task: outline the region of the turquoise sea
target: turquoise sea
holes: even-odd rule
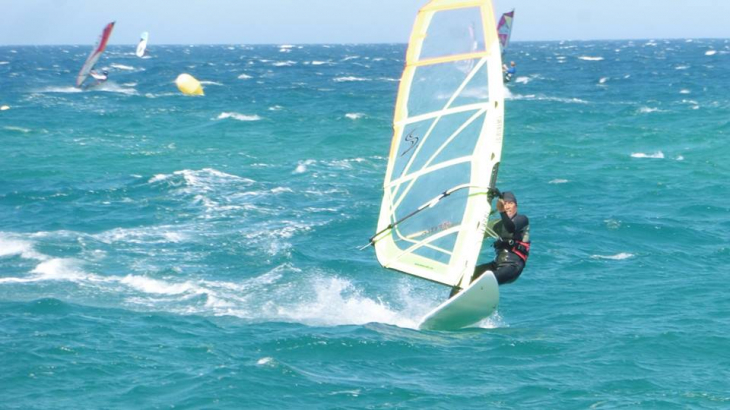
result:
[[[381,409],[730,409],[730,187],[730,42],[726,40],[639,40],[631,41],[512,43],[505,59],[516,61],[518,72],[506,99],[505,142],[497,187],[516,192],[521,211],[531,219],[532,257],[519,281],[501,288],[499,312],[476,327],[453,332],[415,330],[419,318],[446,298],[450,289],[380,268],[372,249],[358,251],[375,231],[390,140],[393,109],[406,45],[149,46],[149,58],[136,58],[133,46],[110,46],[98,65],[110,71],[110,80],[99,89],[82,92],[72,86],[91,46],[0,47],[0,107],[0,174],[0,408],[5,409]],[[185,97],[176,90],[173,79],[185,71],[203,81],[205,97]],[[492,257],[487,245],[481,258]]]

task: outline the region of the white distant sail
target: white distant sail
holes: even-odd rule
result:
[[[488,197],[489,188],[494,187],[501,157],[503,134],[503,86],[501,51],[490,0],[432,0],[419,11],[410,39],[397,99],[393,123],[394,132],[384,184],[384,193],[376,235],[370,241],[374,243],[378,261],[385,267],[446,285],[465,287],[469,284],[476,264],[491,206]]]
[[[115,24],[115,22],[112,22],[106,25],[91,53],[88,57],[77,76],[76,85],[79,88],[88,77],[91,71],[103,53],[105,49]]]
[[[148,32],[143,32],[140,37],[140,40],[137,47],[136,51],[136,55],[141,58],[145,55],[145,51],[147,46],[148,40],[149,35]]]

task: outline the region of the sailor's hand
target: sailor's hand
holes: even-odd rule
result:
[[[497,202],[497,209],[501,214],[501,212],[505,212],[504,203],[503,199],[500,198]]]

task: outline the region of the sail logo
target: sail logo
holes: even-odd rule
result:
[[[418,143],[420,138],[418,136],[414,136],[413,134],[416,130],[417,129],[413,129],[404,139],[405,142],[410,142],[411,144],[406,150],[402,152],[400,156],[402,157],[403,156],[415,147]]]

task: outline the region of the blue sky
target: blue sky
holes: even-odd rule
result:
[[[167,44],[350,43],[406,43],[416,12],[427,1],[421,0],[96,0],[0,0],[0,45],[57,44],[93,44],[105,23],[114,20],[118,21],[110,44],[135,44],[141,31],[150,31],[150,43]],[[493,0],[496,14],[516,8],[513,41],[686,38],[730,38],[730,0]]]

